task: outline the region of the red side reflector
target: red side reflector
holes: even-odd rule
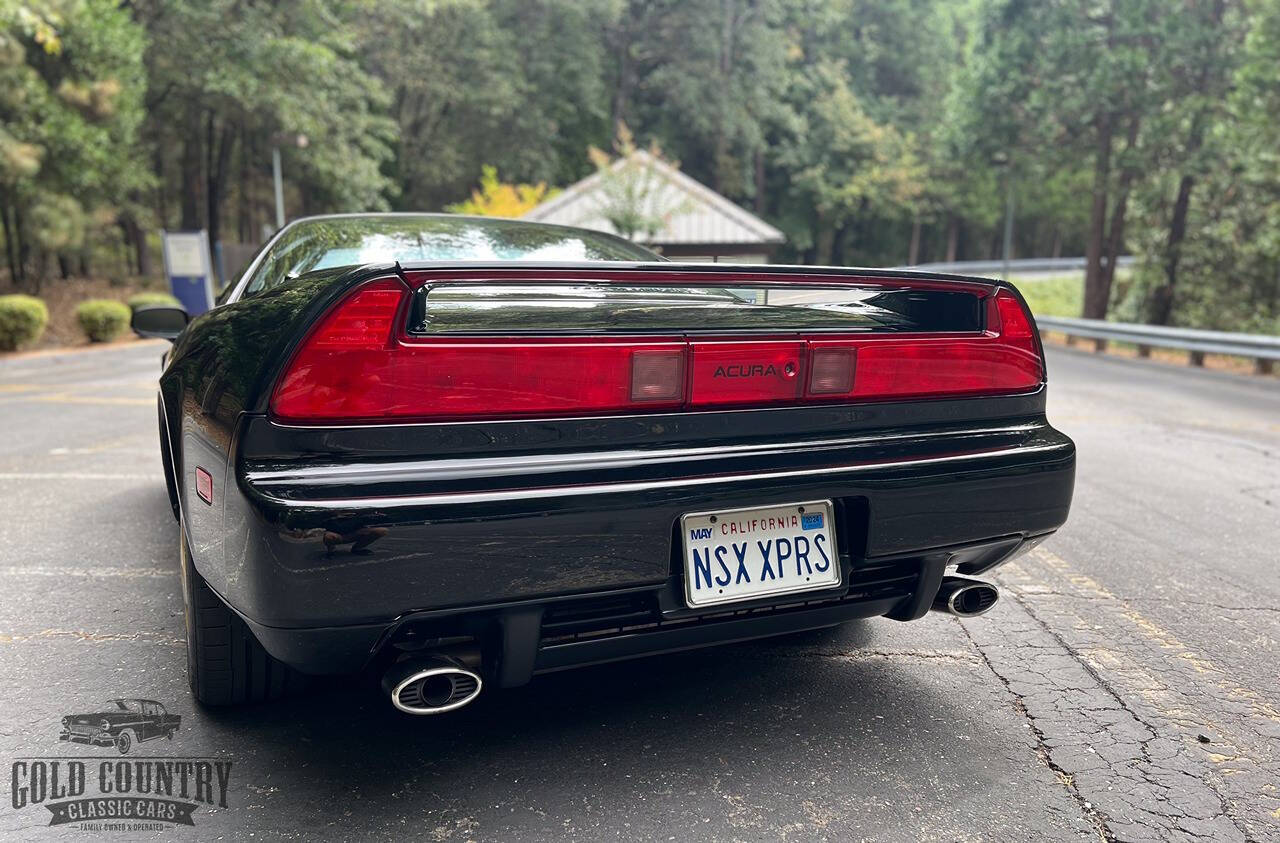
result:
[[[213,505],[213,480],[211,475],[208,471],[198,465],[195,469],[196,491],[198,496],[207,504]]]
[[[301,345],[279,381],[271,401],[272,416],[285,423],[317,423],[506,418],[798,404],[807,402],[870,401],[1008,394],[1036,389],[1044,377],[1039,345],[1028,314],[1015,295],[1003,289],[986,299],[986,331],[948,334],[867,333],[838,336],[816,334],[747,341],[649,337],[416,338],[402,332],[409,292],[398,279],[383,279],[359,287],[324,317]]]

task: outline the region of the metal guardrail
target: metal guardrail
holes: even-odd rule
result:
[[[1011,274],[1067,272],[1084,271],[1087,260],[1083,257],[1067,257],[1065,258],[1035,258],[1010,260],[1008,266]],[[1005,265],[1002,260],[984,261],[938,262],[894,268],[947,273],[978,275],[998,275],[1003,272]],[[1116,259],[1116,268],[1126,268],[1132,266],[1136,260],[1133,256],[1121,256]]]
[[[1275,361],[1280,360],[1280,336],[1199,330],[1078,318],[1054,317],[1037,317],[1036,322],[1041,331],[1052,331],[1066,334],[1069,338],[1080,337],[1094,340],[1098,351],[1105,350],[1108,341],[1128,342],[1138,346],[1139,356],[1148,357],[1151,348],[1169,348],[1189,351],[1191,365],[1203,365],[1205,354],[1222,354],[1254,359],[1257,373],[1268,374],[1273,371]]]

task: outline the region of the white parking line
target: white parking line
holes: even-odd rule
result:
[[[163,481],[163,476],[156,474],[128,473],[53,472],[0,472],[0,480],[138,480],[144,480]]]
[[[144,643],[150,645],[185,646],[185,639],[174,638],[157,632],[145,631],[130,633],[107,633],[59,628],[51,628],[28,634],[12,634],[0,633],[0,644],[24,643],[48,638],[68,638],[87,643],[104,643],[123,642]]]
[[[11,576],[60,577],[111,578],[154,578],[175,576],[177,571],[163,568],[110,568],[106,567],[84,568],[73,568],[38,566],[34,567],[9,566],[0,568],[0,577]]]

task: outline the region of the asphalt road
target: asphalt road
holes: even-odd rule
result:
[[[1280,837],[1280,383],[1058,351],[1050,352],[1051,419],[1079,443],[1079,473],[1073,517],[1062,533],[997,575],[1005,597],[991,614],[965,623],[939,614],[909,625],[879,619],[826,632],[539,678],[527,688],[492,694],[450,717],[399,716],[372,688],[343,685],[285,703],[229,712],[200,711],[187,696],[176,541],[159,470],[153,392],[161,346],[137,344],[108,350],[0,361],[0,766],[0,838],[44,840],[59,836],[43,806],[15,807],[15,762],[70,755],[117,761],[115,750],[59,743],[60,718],[120,695],[157,699],[184,718],[175,740],[139,744],[129,759],[201,756],[232,762],[226,808],[199,807],[193,829],[112,833],[108,839],[196,839],[326,835],[335,839],[744,840],[1255,840]]]

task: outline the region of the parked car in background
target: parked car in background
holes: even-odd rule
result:
[[[391,702],[404,712],[437,713],[466,705],[488,684],[511,688],[543,672],[826,626],[861,617],[919,618],[931,609],[977,615],[996,602],[996,587],[975,578],[1029,549],[1066,521],[1074,483],[1075,445],[1045,418],[1046,374],[1038,333],[1020,294],[1004,282],[931,273],[805,267],[669,263],[629,242],[597,232],[505,220],[432,215],[359,215],[300,219],[282,230],[212,310],[181,329],[181,314],[162,308],[137,311],[135,329],[175,339],[160,379],[159,412],[163,464],[180,539],[191,687],[199,702],[223,704],[278,698],[309,674],[379,674]]]

